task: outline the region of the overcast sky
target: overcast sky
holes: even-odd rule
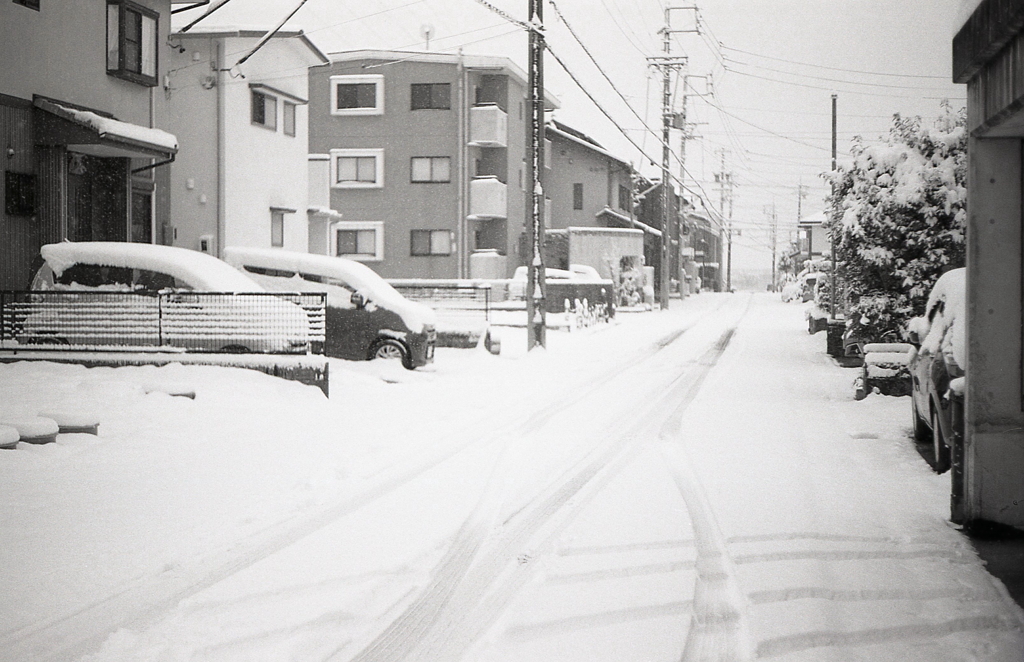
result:
[[[734,270],[770,269],[769,210],[777,212],[780,250],[787,243],[798,215],[798,186],[806,186],[801,212],[805,216],[822,210],[826,188],[819,174],[831,167],[831,93],[838,94],[838,153],[842,162],[856,134],[873,141],[888,131],[893,113],[935,118],[943,98],[957,108],[964,106],[965,86],[951,84],[951,37],[978,0],[715,0],[696,4],[694,9],[671,9],[671,54],[688,56],[687,118],[696,137],[686,143],[687,186],[717,210],[721,200],[714,174],[720,170],[724,149],[725,171],[733,173]],[[660,33],[667,7],[693,7],[695,3],[656,0],[555,0],[543,9],[551,49],[614,120],[605,118],[551,55],[545,59],[546,86],[562,103],[554,117],[590,135],[648,176],[660,177],[660,139],[643,126],[637,114],[660,136],[661,75],[651,69],[645,58],[665,53]],[[430,50],[506,56],[525,68],[527,40],[522,30],[483,5],[490,4],[517,19],[526,20],[528,0],[308,0],[287,27],[302,28],[325,53],[359,48],[425,50],[424,27],[431,26]],[[203,22],[210,25],[271,28],[299,3],[299,0],[233,0]],[[673,77],[674,111],[683,105],[684,85]],[[614,84],[614,89],[572,36],[569,26]],[[671,141],[678,152],[680,132]]]

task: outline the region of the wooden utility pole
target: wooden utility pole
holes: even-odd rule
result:
[[[530,258],[527,282],[527,311],[528,351],[537,346],[546,347],[545,271],[543,261],[544,229],[544,192],[543,187],[545,118],[544,113],[543,60],[545,45],[543,30],[543,0],[529,0],[529,65],[528,78],[530,118],[527,157],[527,180],[532,191],[531,202],[527,207],[527,225],[529,231]]]

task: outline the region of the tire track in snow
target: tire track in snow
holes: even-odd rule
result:
[[[456,438],[455,442],[428,446],[437,450],[414,458],[388,471],[363,490],[316,511],[303,513],[268,526],[237,542],[229,552],[212,553],[170,577],[163,575],[139,577],[115,591],[70,613],[58,614],[31,627],[4,634],[0,639],[0,647],[11,659],[45,661],[74,659],[98,648],[109,635],[119,629],[143,629],[183,600],[237,573],[348,515],[371,504],[392,491],[412,481],[468,449],[501,441],[510,434],[536,430],[566,407],[580,402],[624,372],[656,355],[676,341],[696,325],[700,319],[690,319],[684,325],[653,341],[596,374],[588,375],[566,388],[563,396],[550,403],[523,424],[518,414],[498,413],[506,422],[494,426],[494,411],[487,411],[447,439]],[[488,423],[489,432],[482,436],[479,431],[484,420]],[[517,406],[509,406],[506,411],[517,411]]]
[[[419,660],[458,660],[466,653],[475,641],[489,629],[533,574],[533,557],[548,551],[559,534],[614,475],[645,447],[639,440],[678,424],[686,407],[696,396],[704,380],[729,343],[739,320],[735,321],[691,367],[671,381],[633,420],[621,423],[603,437],[602,444],[551,485],[548,491],[528,504],[503,523],[502,534],[485,546],[486,520],[494,524],[500,507],[498,480],[488,481],[488,488],[442,562],[433,582],[406,611],[360,650],[352,662],[391,662]],[[518,556],[518,563],[509,563],[525,547],[533,553]],[[750,303],[749,296],[739,316],[745,315]]]

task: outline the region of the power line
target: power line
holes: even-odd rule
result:
[[[837,83],[894,89],[915,90],[928,90],[945,89],[941,87],[923,87],[882,83],[877,83],[840,79],[784,70],[745,62],[726,57],[726,61],[733,64],[759,69],[775,73]]]
[[[927,100],[939,100],[966,101],[966,97],[954,97],[950,96],[934,97],[910,95],[887,94],[854,90],[840,89],[840,91],[846,94],[855,94],[871,96]],[[830,91],[836,91],[836,87],[826,87],[771,78],[750,73],[727,67],[726,71],[739,75],[767,81],[814,89]]]
[[[785,59],[756,53],[720,44],[723,49],[734,51],[756,57],[809,67],[850,73],[879,76],[892,77],[933,79],[944,80],[950,80],[948,76],[904,74],[900,74],[881,72],[874,72],[834,67]]]

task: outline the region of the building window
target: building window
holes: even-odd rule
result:
[[[450,83],[413,83],[411,86],[411,110],[432,109],[450,110],[451,106]]]
[[[284,247],[284,211],[278,210],[271,210],[271,247]]]
[[[157,63],[158,13],[127,0],[107,0],[107,73],[150,87],[157,85]]]
[[[448,230],[411,230],[411,256],[446,256],[452,254],[452,233]]]
[[[620,184],[618,187],[618,207],[624,210],[628,210],[631,208],[631,204],[629,188]]]
[[[34,216],[36,212],[36,177],[32,174],[18,173],[10,171],[5,171],[5,211],[7,215],[16,216]]]
[[[40,0],[13,0],[15,4],[21,5],[25,7],[39,11],[40,9]]]
[[[383,259],[383,223],[377,222],[343,222],[334,224],[332,234],[334,255],[362,261],[378,261]]]
[[[383,186],[383,150],[337,149],[331,151],[332,186],[336,188],[379,188]]]
[[[573,210],[583,210],[583,183],[573,183]]]
[[[292,136],[296,136],[296,104],[288,101],[283,101],[283,131],[285,135]]]
[[[277,98],[263,92],[253,90],[251,93],[251,120],[253,124],[259,125],[272,130],[276,130],[277,126]]]
[[[382,114],[384,109],[383,86],[383,75],[343,75],[330,77],[331,91],[331,115],[377,115]]]
[[[446,183],[451,181],[450,157],[412,157],[411,162],[411,182],[416,183]]]

